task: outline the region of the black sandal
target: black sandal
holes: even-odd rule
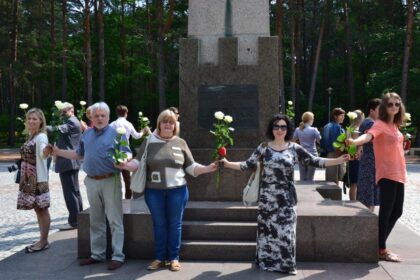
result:
[[[34,245],[30,245],[26,247],[25,248],[25,253],[35,253],[43,251],[49,249],[49,244],[48,242],[44,244],[41,248],[36,249],[32,246]]]

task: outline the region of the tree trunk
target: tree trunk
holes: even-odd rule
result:
[[[319,36],[317,46],[315,57],[315,60],[313,65],[313,69],[310,88],[308,106],[308,110],[312,112],[313,103],[315,92],[317,76],[318,67],[319,65],[319,61],[321,50],[323,40],[323,36],[327,14],[328,6],[328,0],[325,0],[324,5],[324,14],[321,23],[319,32]]]
[[[348,93],[350,97],[350,107],[354,109],[355,103],[355,98],[354,79],[352,61],[352,37],[350,25],[349,20],[349,11],[348,0],[344,0],[344,16],[345,20],[346,40],[346,49],[347,71],[347,75]]]
[[[164,40],[165,36],[169,29],[172,23],[173,18],[174,6],[174,0],[169,0],[169,9],[168,9],[166,22],[164,22],[163,15],[164,9],[163,4],[164,6],[163,0],[157,0],[157,12],[156,17],[158,24],[158,37],[157,35],[158,45],[157,55],[158,63],[158,81],[159,103],[159,110],[161,111],[166,108],[166,82],[165,65]]]
[[[62,92],[61,96],[62,100],[66,101],[68,99],[67,84],[67,59],[68,53],[67,32],[68,27],[67,18],[67,2],[68,1],[64,0],[62,2],[62,15],[63,27],[62,38],[63,42],[62,59]]]
[[[413,40],[412,31],[413,33],[413,23],[414,17],[413,4],[413,0],[407,0],[407,30],[404,48],[403,69],[402,73],[401,92],[401,97],[404,103],[405,101],[406,103],[407,95],[407,90],[408,78],[409,66],[410,54],[412,46]]]
[[[97,20],[98,18],[98,25],[99,31],[98,29],[99,43],[99,100],[104,102],[105,98],[105,87],[104,83],[105,75],[105,59],[104,38],[104,0],[99,0],[98,15]]]
[[[86,80],[87,102],[89,105],[92,104],[93,100],[92,91],[93,91],[92,87],[92,59],[91,42],[90,35],[91,37],[90,24],[90,0],[85,0],[84,15],[84,44],[85,58]]]
[[[50,3],[50,27],[51,47],[51,58],[50,56],[51,61],[50,80],[50,95],[52,100],[55,100],[56,95],[55,80],[55,53],[56,49],[55,32],[55,0],[51,0]]]
[[[128,76],[128,69],[127,58],[126,41],[125,20],[125,0],[121,0],[121,15],[120,36],[120,46],[121,58],[123,70],[123,78],[124,76],[122,83],[123,83],[122,88],[122,96],[123,102],[124,104],[128,104],[128,85],[127,87],[129,77]]]
[[[296,103],[296,35],[295,31],[296,25],[295,15],[296,11],[296,5],[295,0],[290,0],[290,32],[291,54],[291,86],[290,84],[291,99],[293,102],[294,107]]]
[[[18,34],[18,16],[19,0],[13,0],[12,5],[12,22],[10,36],[10,52],[9,75],[9,126],[8,145],[12,147],[15,145],[15,134],[16,106],[16,87],[17,83],[14,71],[14,67],[17,61],[17,50]]]
[[[278,56],[279,78],[279,90],[280,112],[284,114],[285,112],[285,96],[284,83],[283,60],[283,19],[284,13],[283,4],[283,0],[277,0],[276,5],[276,33],[278,37]]]
[[[303,0],[297,0],[296,15],[296,73],[296,97],[295,110],[296,116],[300,116],[300,97],[303,93],[302,80],[302,74],[303,64],[302,60],[303,52],[303,36],[304,14],[304,5]]]

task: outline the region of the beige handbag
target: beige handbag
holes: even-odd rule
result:
[[[139,163],[139,165],[138,169],[134,172],[133,173],[131,177],[131,182],[130,187],[133,192],[138,193],[143,193],[145,189],[147,173],[147,166],[146,162],[147,158],[147,150],[151,136],[147,136],[146,143],[144,152]]]
[[[245,206],[251,206],[256,205],[259,199],[260,180],[261,180],[263,168],[263,156],[265,153],[265,149],[264,151],[261,155],[258,164],[257,162],[256,170],[252,173],[250,178],[248,182],[243,191],[243,197],[242,199]],[[268,145],[265,143],[263,143],[263,147],[265,147]]]

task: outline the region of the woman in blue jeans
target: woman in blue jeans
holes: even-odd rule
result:
[[[186,173],[195,176],[216,171],[218,166],[214,163],[204,166],[195,162],[186,142],[177,136],[178,132],[177,117],[175,113],[169,110],[165,110],[158,116],[156,133],[150,135],[149,143],[147,149],[147,177],[145,193],[145,200],[151,213],[154,227],[155,259],[148,267],[148,270],[154,270],[165,267],[165,261],[170,261],[170,270],[175,271],[179,271],[181,267],[179,263],[179,254],[181,242],[181,234],[183,213],[189,196],[185,177]],[[135,172],[139,166],[139,162],[145,150],[146,144],[145,140],[139,150],[136,159],[124,164],[120,164],[120,168]]]

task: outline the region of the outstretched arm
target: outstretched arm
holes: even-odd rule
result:
[[[222,164],[223,164],[224,167],[235,170],[241,170],[240,168],[241,162],[231,162],[229,161],[225,158],[223,158],[223,159],[219,161],[219,165]]]
[[[356,139],[346,139],[346,143],[347,145],[351,145],[353,144],[357,146],[359,146],[365,144],[369,142],[373,139],[373,135],[369,133],[367,133],[360,136]]]
[[[194,169],[194,173],[196,177],[197,176],[207,173],[210,173],[216,171],[217,169],[218,168],[216,163],[214,162],[206,166],[201,165],[197,165]]]

